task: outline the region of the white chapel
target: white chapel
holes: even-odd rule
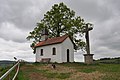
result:
[[[42,41],[37,44],[36,43],[35,50],[36,58],[36,62],[47,62],[45,61],[54,62],[60,63],[67,62],[74,62],[74,45],[72,41],[68,35],[65,35],[60,37],[48,38],[46,32],[44,35],[43,33],[42,39],[43,37],[43,41]]]

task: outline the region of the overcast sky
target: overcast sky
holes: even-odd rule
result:
[[[44,13],[46,13],[46,11],[50,10],[52,5],[53,6],[56,3],[64,2],[68,7],[75,11],[77,16],[80,16],[85,19],[86,22],[92,22],[90,23],[94,24],[94,28],[91,32],[90,30],[90,39],[91,49],[91,53],[94,54],[94,59],[98,59],[104,57],[120,57],[120,11],[120,0],[0,0],[0,60],[14,60],[13,58],[14,56],[20,59],[23,59],[29,61],[35,61],[35,56],[32,52],[32,50],[30,47],[29,48],[30,42],[26,40],[26,38],[29,32],[33,30],[33,29],[36,25],[36,23],[40,21],[43,17]],[[79,53],[75,53],[75,61],[83,61],[83,53],[77,52]]]

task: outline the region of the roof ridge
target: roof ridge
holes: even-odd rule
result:
[[[57,37],[49,38],[46,40],[42,41],[35,45],[35,47],[38,47],[48,45],[60,43],[64,41],[68,36],[69,35],[62,35],[64,36]]]

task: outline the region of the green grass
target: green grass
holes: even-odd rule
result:
[[[1,76],[11,67],[10,66],[3,68],[2,66],[0,69],[0,76]]]
[[[48,78],[56,78],[61,79],[65,79],[70,77],[70,73],[45,73],[44,76]]]
[[[36,69],[29,71],[32,72],[40,73],[44,76],[48,78],[55,78],[64,79],[69,78],[70,74],[71,73],[57,73],[51,72],[47,70],[39,70]]]
[[[27,73],[26,75],[23,71],[20,70],[18,76],[17,75],[17,80],[29,80],[28,75],[27,77]]]
[[[69,67],[71,67],[75,69],[80,72],[87,73],[91,73],[97,71],[101,73],[105,74],[105,76],[101,77],[101,80],[120,80],[120,64],[96,64],[88,65],[84,64],[72,63],[73,64],[68,63],[64,65],[63,63],[62,65]]]
[[[97,71],[94,69],[90,68],[86,68],[84,69],[80,69],[79,72],[89,73]]]
[[[9,66],[5,67],[3,68],[2,66],[0,69],[0,77],[9,70],[12,66]],[[11,73],[3,80],[8,80],[8,78],[10,79],[14,78],[13,77],[16,72],[16,70],[12,70]]]
[[[77,69],[79,71],[88,73],[96,71],[105,72],[120,72],[120,64],[92,64],[90,65],[78,63],[67,63],[65,64],[60,64],[60,65],[68,67],[71,67]]]
[[[58,71],[53,69],[51,71],[50,67],[49,69],[45,68],[43,68],[47,66],[47,64],[35,63],[34,64],[28,65],[24,65],[21,67],[26,67],[26,69],[22,70],[21,69],[18,75],[18,80],[27,80],[31,79],[29,77],[30,74],[35,73],[42,75],[42,77],[44,77],[48,79],[46,80],[59,79],[61,80],[62,78],[63,80],[71,79],[72,80],[73,78],[72,79],[71,78],[71,76],[75,76],[76,74],[80,72],[81,74],[85,74],[85,75],[93,73],[95,73],[95,75],[98,75],[94,72],[99,72],[97,73],[102,74],[104,75],[100,77],[97,78],[99,79],[94,79],[93,77],[93,80],[120,80],[120,64],[95,64],[89,65],[82,63],[67,63],[57,64],[56,62],[56,67],[59,66],[63,67],[68,70],[67,72],[65,69],[65,73],[63,69],[63,73],[62,71],[61,73],[62,70]],[[84,75],[79,76],[79,74],[76,79],[77,80],[84,78]],[[69,69],[73,70],[73,72],[70,72]]]
[[[31,73],[35,73],[33,72],[40,74],[41,74],[45,77],[49,78],[53,78],[64,79],[69,78],[70,74],[71,73],[58,73],[47,71],[49,70],[39,69],[39,70],[33,67],[31,69],[29,68],[24,70],[23,72],[21,69],[17,77],[17,80],[29,80],[29,76],[27,76]],[[41,64],[35,63],[32,65],[36,66],[40,66],[38,67],[43,66],[47,65],[45,64]],[[26,65],[24,66],[28,67],[30,66]]]
[[[69,78],[71,74],[72,73],[59,73],[56,78],[63,79]]]

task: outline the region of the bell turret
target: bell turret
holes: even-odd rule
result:
[[[42,31],[41,41],[42,40],[43,41],[48,39],[48,31],[45,27]]]

